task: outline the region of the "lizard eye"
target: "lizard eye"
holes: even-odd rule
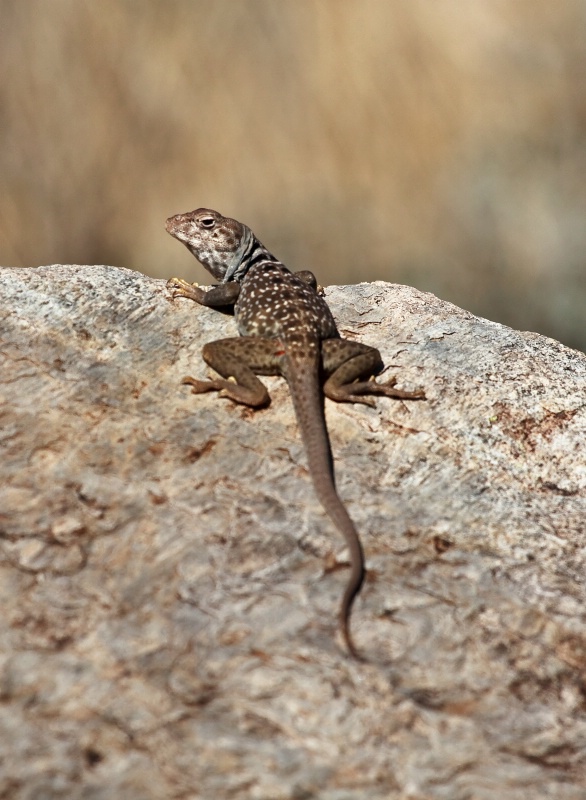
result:
[[[215,221],[213,217],[203,217],[200,221],[201,227],[209,229],[213,227],[215,223]]]

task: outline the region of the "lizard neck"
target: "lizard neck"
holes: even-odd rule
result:
[[[234,253],[228,265],[224,276],[221,282],[226,283],[230,281],[242,282],[251,268],[256,265],[263,262],[280,263],[255,236],[247,226],[243,226],[243,233],[238,248]]]

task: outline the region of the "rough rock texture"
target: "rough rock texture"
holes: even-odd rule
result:
[[[150,798],[483,800],[580,799],[586,796],[586,356],[536,334],[511,331],[408,287],[379,283],[326,290],[342,334],[376,345],[402,386],[424,386],[429,400],[405,404],[382,398],[375,408],[326,404],[340,490],[363,538],[370,575],[352,616],[355,639],[370,663],[349,661],[339,644],[335,617],[346,578],[344,545],[313,496],[285,382],[267,378],[274,402],[255,413],[210,395],[194,397],[180,381],[185,374],[207,375],[199,354],[202,343],[234,332],[233,319],[185,300],[169,301],[163,282],[113,267],[58,266],[0,272],[0,546],[0,798],[54,798]]]

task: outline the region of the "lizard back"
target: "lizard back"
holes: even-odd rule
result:
[[[320,340],[339,336],[331,311],[325,302],[312,287],[297,277],[280,262],[267,259],[253,265],[242,280],[239,297],[235,305],[235,315],[240,335],[282,338],[292,354],[298,352],[302,355],[308,355],[310,350],[319,349]]]

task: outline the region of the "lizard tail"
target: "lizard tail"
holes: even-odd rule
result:
[[[331,520],[344,537],[349,550],[351,567],[349,579],[342,600],[340,610],[340,626],[345,643],[350,654],[358,660],[362,660],[353,642],[350,630],[350,620],[352,605],[363,584],[365,574],[363,549],[356,528],[336,490],[331,450],[324,412],[324,401],[320,379],[320,364],[318,359],[305,358],[289,364],[286,374],[298,424],[307,455],[309,470],[317,497]]]

